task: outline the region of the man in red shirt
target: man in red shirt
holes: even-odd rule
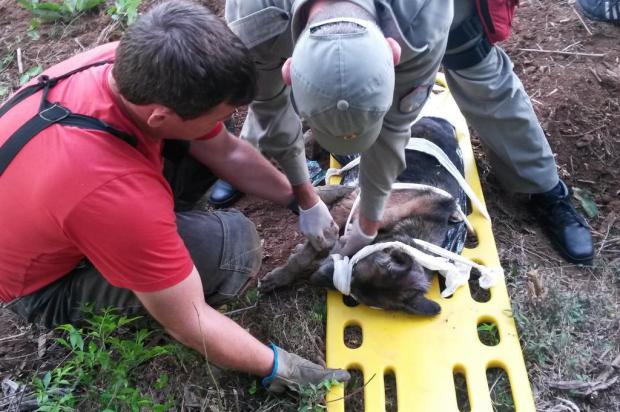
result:
[[[256,74],[247,50],[222,21],[200,5],[179,1],[160,4],[140,18],[119,43],[108,44],[74,57],[47,70],[38,81],[43,90],[17,95],[0,110],[0,302],[29,320],[49,326],[79,320],[82,305],[116,306],[129,313],[145,308],[175,339],[207,355],[214,363],[266,377],[263,383],[274,392],[329,378],[348,379],[346,371],[325,369],[272,345],[268,347],[249,335],[244,329],[212,308],[236,296],[259,269],[262,250],[254,225],[238,211],[185,211],[215,178],[210,171],[247,192],[286,206],[294,197],[289,181],[250,145],[231,136],[221,124],[237,107],[253,100]],[[55,79],[74,70],[72,75]]]

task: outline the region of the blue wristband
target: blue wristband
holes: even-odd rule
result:
[[[272,349],[272,350],[274,354],[274,358],[273,367],[271,373],[267,376],[262,379],[261,383],[262,383],[263,387],[267,388],[271,382],[272,382],[276,375],[278,370],[278,354],[277,350],[278,348],[275,344],[271,343],[270,342],[268,346]]]

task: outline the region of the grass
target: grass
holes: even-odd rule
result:
[[[113,5],[108,8],[107,12],[113,20],[122,22],[126,26],[133,24],[136,20],[138,16],[138,9],[141,3],[141,0],[116,0]]]
[[[137,411],[141,410],[166,411],[174,404],[173,398],[161,402],[138,387],[140,376],[138,367],[160,356],[172,354],[174,350],[172,345],[147,345],[147,338],[153,333],[143,328],[129,331],[129,327],[139,318],[118,315],[111,309],[106,309],[99,313],[88,313],[85,326],[80,328],[67,324],[56,329],[61,332],[61,337],[56,338],[56,342],[69,351],[65,360],[54,368],[32,379],[39,411],[70,411],[87,409],[91,406],[104,411],[125,410]],[[152,385],[157,390],[162,390],[168,383],[168,374],[161,374]]]
[[[339,384],[337,380],[325,380],[316,385],[312,384],[308,384],[301,387],[299,393],[299,398],[297,412],[320,412],[326,410],[325,397],[332,387]]]
[[[61,20],[67,22],[82,13],[88,11],[95,9],[105,2],[105,0],[68,0],[54,1],[24,0],[19,0],[16,2],[26,9],[31,11],[36,21],[41,22],[53,22]]]
[[[617,335],[619,316],[618,283],[618,269],[601,262],[599,268],[583,268],[574,266],[541,268],[536,269],[540,280],[537,293],[528,288],[528,274],[532,268],[512,262],[512,273],[509,283],[514,315],[535,398],[540,400],[537,406],[550,408],[558,403],[558,398],[568,398],[585,410],[598,411],[609,410],[609,405],[618,405],[619,394],[617,390],[598,392],[596,399],[582,396],[570,390],[560,391],[554,389],[554,382],[569,381],[595,382],[620,351],[620,341],[609,338]]]
[[[31,12],[34,18],[29,27],[29,35],[38,37],[35,33],[37,28],[41,22],[51,23],[59,21],[68,22],[83,13],[94,10],[105,4],[107,0],[69,0],[51,1],[29,0],[17,0],[17,3]],[[134,23],[138,16],[138,10],[142,0],[116,0],[106,11],[112,20],[121,22],[123,25],[128,26]]]
[[[487,369],[487,381],[489,385],[489,390],[494,412],[514,412],[515,410],[514,400],[513,400],[509,381],[507,375],[502,369],[496,368]]]
[[[494,346],[500,343],[498,330],[496,324],[489,322],[483,322],[478,325],[477,329],[479,338],[482,343],[488,346]]]
[[[509,203],[492,193],[486,197],[494,216],[494,231],[507,277],[511,299],[530,378],[539,410],[553,410],[559,403],[557,398],[568,398],[585,411],[610,411],[620,404],[620,393],[617,386],[599,393],[597,398],[584,398],[570,391],[558,391],[550,387],[550,382],[565,380],[591,381],[596,379],[601,369],[620,353],[620,344],[616,338],[619,324],[618,290],[620,271],[605,261],[600,261],[595,269],[578,268],[560,261],[538,234],[532,234],[531,229]],[[136,379],[135,369],[127,373],[130,386],[142,396],[154,398],[160,405],[173,398],[176,408],[188,410],[214,410],[237,411],[297,411],[302,402],[297,395],[275,396],[265,391],[255,376],[213,369],[220,389],[216,392],[200,355],[176,345],[170,353],[150,358],[139,365],[140,379]],[[244,310],[230,316],[263,341],[271,340],[288,350],[315,361],[320,361],[324,351],[324,291],[302,285],[262,297],[252,290],[241,300],[226,310]],[[9,362],[15,368],[5,376],[19,376],[24,383],[36,375],[50,401],[57,401],[69,392],[78,406],[95,405],[83,387],[77,386],[68,392],[53,392],[53,385],[65,390],[64,380],[73,383],[74,370],[63,370],[73,355],[70,331],[58,331],[70,347],[55,344],[41,360],[36,354],[39,332],[32,328],[28,340],[24,339],[22,346],[31,350],[3,356],[21,359]],[[49,39],[42,47],[24,32],[21,37],[10,37],[10,31],[2,41],[3,48],[0,54],[0,101],[20,83],[15,62],[15,49],[20,46],[25,53],[25,70],[40,64],[45,67],[69,56],[66,51],[59,55],[58,45],[64,36],[68,45],[76,46],[70,40],[84,34],[76,25],[66,25],[63,21],[41,28],[41,39]],[[528,288],[527,273],[534,269],[539,271],[547,295],[534,293]],[[136,341],[134,322],[119,328],[113,335],[122,340]],[[494,386],[499,405],[503,403],[502,381]],[[122,9],[113,12],[106,10],[113,19],[122,19]],[[617,242],[618,231],[613,229],[607,240]],[[149,348],[156,332],[149,332],[145,347]],[[83,341],[88,342],[87,329],[79,333]],[[2,350],[15,350],[4,341]],[[595,238],[597,251],[601,244],[601,236]],[[82,41],[85,47],[91,47],[94,43]],[[535,252],[549,260],[537,259]],[[486,182],[482,185],[489,191],[490,186]],[[484,163],[479,163],[480,170],[484,171]],[[501,215],[504,208],[511,213]],[[83,14],[77,21],[86,20]],[[88,351],[87,343],[82,352]]]

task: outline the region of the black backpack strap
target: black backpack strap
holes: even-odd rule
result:
[[[473,66],[479,63],[491,52],[492,46],[484,32],[482,24],[478,15],[473,15],[472,17],[464,21],[458,26],[449,32],[447,48],[447,52],[444,56],[442,63],[445,68],[453,70],[462,70]],[[472,41],[476,40],[466,48],[452,54],[451,50],[459,48]]]
[[[40,132],[50,126],[68,117],[72,113],[67,109],[58,105],[53,105],[43,111],[36,114],[15,132],[9,138],[0,149],[0,175],[3,173],[13,159],[22,148]]]
[[[138,145],[135,137],[115,129],[98,119],[82,115],[74,114],[68,109],[58,104],[51,104],[36,114],[11,135],[7,141],[0,148],[0,174],[1,176],[10,163],[23,147],[39,133],[54,124],[59,124],[91,130],[99,130],[114,135],[134,147]]]
[[[119,130],[98,119],[89,116],[73,113],[67,108],[57,103],[48,102],[47,96],[50,88],[55,86],[57,82],[74,74],[92,67],[108,63],[108,61],[103,61],[79,68],[56,78],[50,78],[46,76],[41,76],[38,83],[22,90],[4,105],[0,110],[0,117],[17,104],[38,91],[43,90],[39,111],[10,136],[0,148],[0,176],[4,172],[10,163],[23,147],[44,129],[56,124],[106,132],[128,143],[133,147],[137,147],[137,138]]]
[[[54,78],[50,78],[45,75],[40,76],[37,83],[23,89],[17,93],[3,105],[0,108],[0,118],[9,110],[28,97],[45,88],[46,87],[51,88],[55,86],[58,81],[66,79],[72,75],[90,68],[113,63],[110,59],[105,61],[101,61],[78,68],[60,76]]]

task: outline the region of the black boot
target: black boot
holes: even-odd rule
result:
[[[552,242],[564,258],[570,262],[580,264],[591,264],[594,253],[592,239],[589,228],[584,218],[575,208],[571,200],[571,194],[565,183],[561,180],[554,189],[544,193],[531,195],[530,205],[533,213],[537,218],[541,226],[548,234]]]
[[[230,206],[233,203],[243,194],[235,188],[229,183],[219,178],[213,186],[212,191],[208,200],[210,204],[217,208],[221,208]]]

